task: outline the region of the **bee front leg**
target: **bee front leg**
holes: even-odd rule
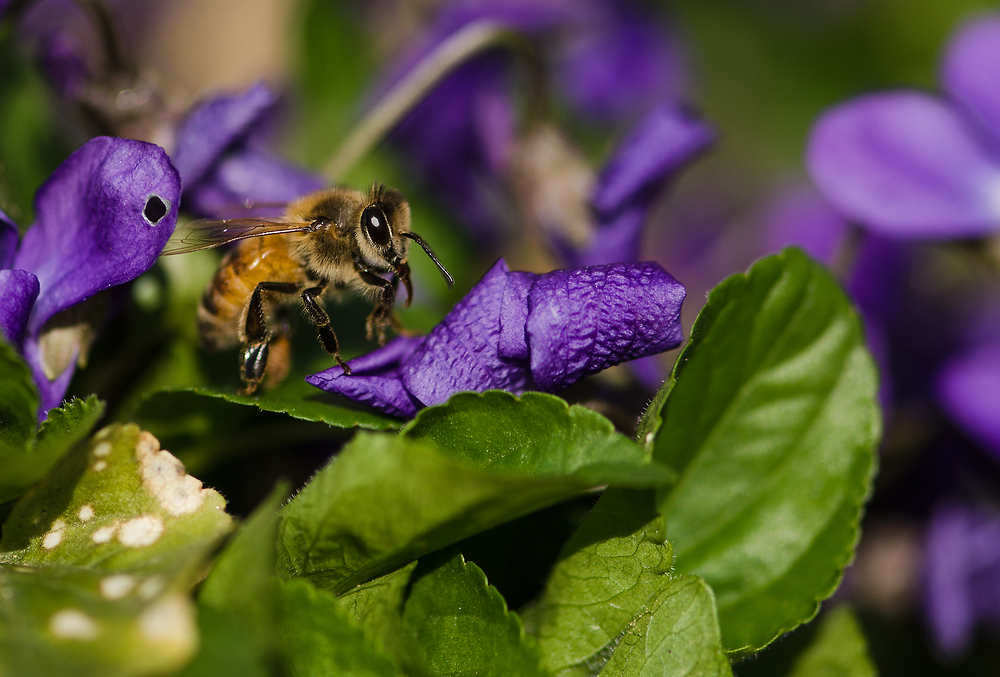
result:
[[[366,326],[366,336],[370,341],[377,333],[379,345],[384,345],[386,329],[390,327],[399,332],[401,328],[401,324],[392,312],[395,299],[395,286],[392,282],[372,273],[366,269],[355,265],[359,275],[364,282],[379,288],[381,293],[374,309],[367,319]]]
[[[272,292],[284,294],[293,294],[299,291],[299,285],[295,283],[277,282],[260,282],[256,286],[249,302],[244,325],[244,333],[246,345],[242,358],[241,375],[244,385],[241,394],[249,395],[255,392],[264,376],[267,369],[269,332],[267,327],[264,306],[263,292]]]
[[[302,291],[301,296],[306,309],[317,328],[320,340],[326,350],[342,368],[345,375],[349,375],[352,371],[342,358],[339,352],[339,345],[335,333],[330,325],[329,317],[323,308],[319,305],[318,299],[326,289],[328,283],[322,282],[316,286]]]

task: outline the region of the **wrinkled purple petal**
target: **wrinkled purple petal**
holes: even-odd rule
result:
[[[915,91],[864,96],[827,112],[814,126],[806,155],[810,175],[825,197],[841,212],[879,234],[894,237],[932,237],[949,238],[987,235],[1000,229],[1000,156],[991,155],[956,108],[937,98]]]
[[[226,150],[249,135],[260,120],[277,102],[277,97],[262,83],[257,83],[241,94],[217,96],[198,105],[191,111],[179,127],[172,159],[186,186],[192,186],[203,180]]]
[[[17,227],[1,209],[0,211],[0,270],[6,269],[12,266],[19,239],[19,231]]]
[[[561,390],[583,377],[624,361],[665,351],[678,346],[683,340],[680,319],[681,306],[685,295],[685,288],[656,263],[649,262],[631,265],[621,264],[555,271],[540,276],[529,292],[529,312],[526,331],[530,348],[531,374],[536,386],[545,391]]]
[[[685,63],[676,38],[654,18],[625,3],[616,4],[592,2],[581,4],[586,14],[578,23],[578,29],[569,36],[557,59],[558,77],[554,78],[577,111],[604,122],[612,122],[639,116],[661,101],[677,98],[685,84]]]
[[[429,334],[400,369],[400,377],[406,389],[423,404],[428,406],[444,402],[455,392],[466,390],[504,389],[519,392],[529,386],[528,376],[523,364],[504,360],[499,354],[500,314],[502,300],[508,277],[508,269],[502,258]]]
[[[533,387],[551,392],[562,389],[582,377],[621,362],[675,348],[681,342],[680,311],[685,289],[656,263],[618,264],[537,274],[509,271],[502,258],[427,337],[397,341],[349,363],[354,371],[347,377],[338,366],[306,379],[315,386],[362,401],[389,413],[408,417],[418,408],[444,402],[456,391],[502,389],[517,393]]]
[[[592,202],[600,217],[609,217],[629,205],[639,202],[647,202],[658,194],[665,181],[692,159],[710,146],[715,136],[714,130],[705,122],[674,103],[663,103],[648,113],[632,132],[619,145],[599,176]]]
[[[943,652],[952,657],[960,656],[970,645],[976,623],[982,621],[997,623],[1000,619],[1000,611],[997,606],[997,592],[1000,588],[1000,516],[983,510],[954,504],[935,507],[931,519],[925,546],[925,597],[929,623],[936,640]]]
[[[938,394],[943,407],[954,421],[989,450],[1000,460],[1000,343],[978,347],[954,358],[943,367],[939,380]]]
[[[59,166],[37,192],[35,201],[36,223],[26,232],[13,266],[37,275],[41,290],[29,321],[28,331],[35,334],[51,316],[107,288],[130,281],[152,266],[175,227],[180,193],[180,178],[161,147],[145,142],[99,136],[89,141]],[[144,211],[158,218],[151,222]],[[166,212],[153,211],[158,206],[165,208]]]
[[[22,270],[0,270],[0,339],[5,340],[15,348],[20,349],[24,336],[24,332],[31,309],[39,293],[39,281],[32,273]]]
[[[502,294],[500,317],[500,333],[498,341],[498,353],[502,358],[525,360],[529,357],[529,349],[525,332],[528,310],[528,293],[538,275],[528,272],[514,271],[508,273],[507,282]]]
[[[1000,15],[994,14],[986,18],[970,23],[963,27],[951,41],[942,61],[940,78],[942,85],[952,98],[963,106],[970,115],[982,123],[984,131],[990,135],[996,148],[1000,149],[1000,52]]]
[[[373,407],[388,414],[403,417],[412,417],[420,407],[420,403],[405,390],[398,375],[398,369],[401,362],[410,356],[423,341],[425,337],[398,337],[381,348],[349,361],[352,373],[346,377],[338,364],[323,372],[305,378],[308,383],[326,391],[341,395]]]

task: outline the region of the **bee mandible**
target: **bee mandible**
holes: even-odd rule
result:
[[[410,230],[410,207],[399,191],[375,183],[367,193],[346,187],[328,188],[306,195],[288,204],[283,219],[248,218],[224,220],[196,220],[178,228],[164,249],[163,255],[182,254],[236,242],[236,246],[225,255],[198,308],[199,334],[206,349],[224,349],[242,345],[240,372],[244,394],[253,394],[263,381],[269,388],[283,381],[290,367],[288,307],[300,301],[316,328],[322,345],[348,375],[351,369],[341,357],[337,338],[322,304],[323,296],[332,291],[348,289],[371,300],[375,306],[366,323],[367,337],[384,345],[387,328],[402,332],[401,324],[392,310],[400,281],[408,293],[404,307],[410,304],[412,289],[407,256],[409,240],[416,242],[433,261],[449,285],[455,281],[422,238]]]

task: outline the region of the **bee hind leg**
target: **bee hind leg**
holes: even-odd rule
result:
[[[261,282],[256,285],[248,305],[244,327],[246,346],[243,353],[240,375],[245,387],[239,393],[246,395],[253,394],[268,372],[269,343],[271,336],[267,326],[262,292],[271,292],[285,294],[293,294],[299,291],[299,284],[285,282]],[[287,334],[287,323],[281,322],[281,335]],[[275,373],[272,368],[269,373]]]
[[[335,333],[330,325],[329,317],[318,301],[318,297],[325,291],[327,285],[325,283],[303,290],[301,295],[304,305],[312,320],[317,327],[319,338],[324,348],[336,361],[342,368],[345,375],[351,374],[351,369],[342,358],[339,351],[339,344]]]

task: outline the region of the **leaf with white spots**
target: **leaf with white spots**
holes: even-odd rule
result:
[[[203,488],[200,481],[184,472],[183,465],[167,451],[160,449],[156,438],[132,425],[111,425],[97,433],[89,443],[77,447],[60,462],[50,475],[17,504],[4,526],[0,549],[0,562],[29,566],[64,566],[85,567],[104,572],[149,576],[156,573],[177,582],[190,578],[231,526],[231,519],[224,511],[224,500],[216,491]]]
[[[124,574],[106,575],[98,571],[77,568],[47,567],[43,570],[25,567],[0,568],[0,675],[64,675],[106,677],[159,674],[177,669],[190,659],[198,642],[193,604],[187,596],[158,586],[153,595],[141,594],[154,589],[136,577]]]

